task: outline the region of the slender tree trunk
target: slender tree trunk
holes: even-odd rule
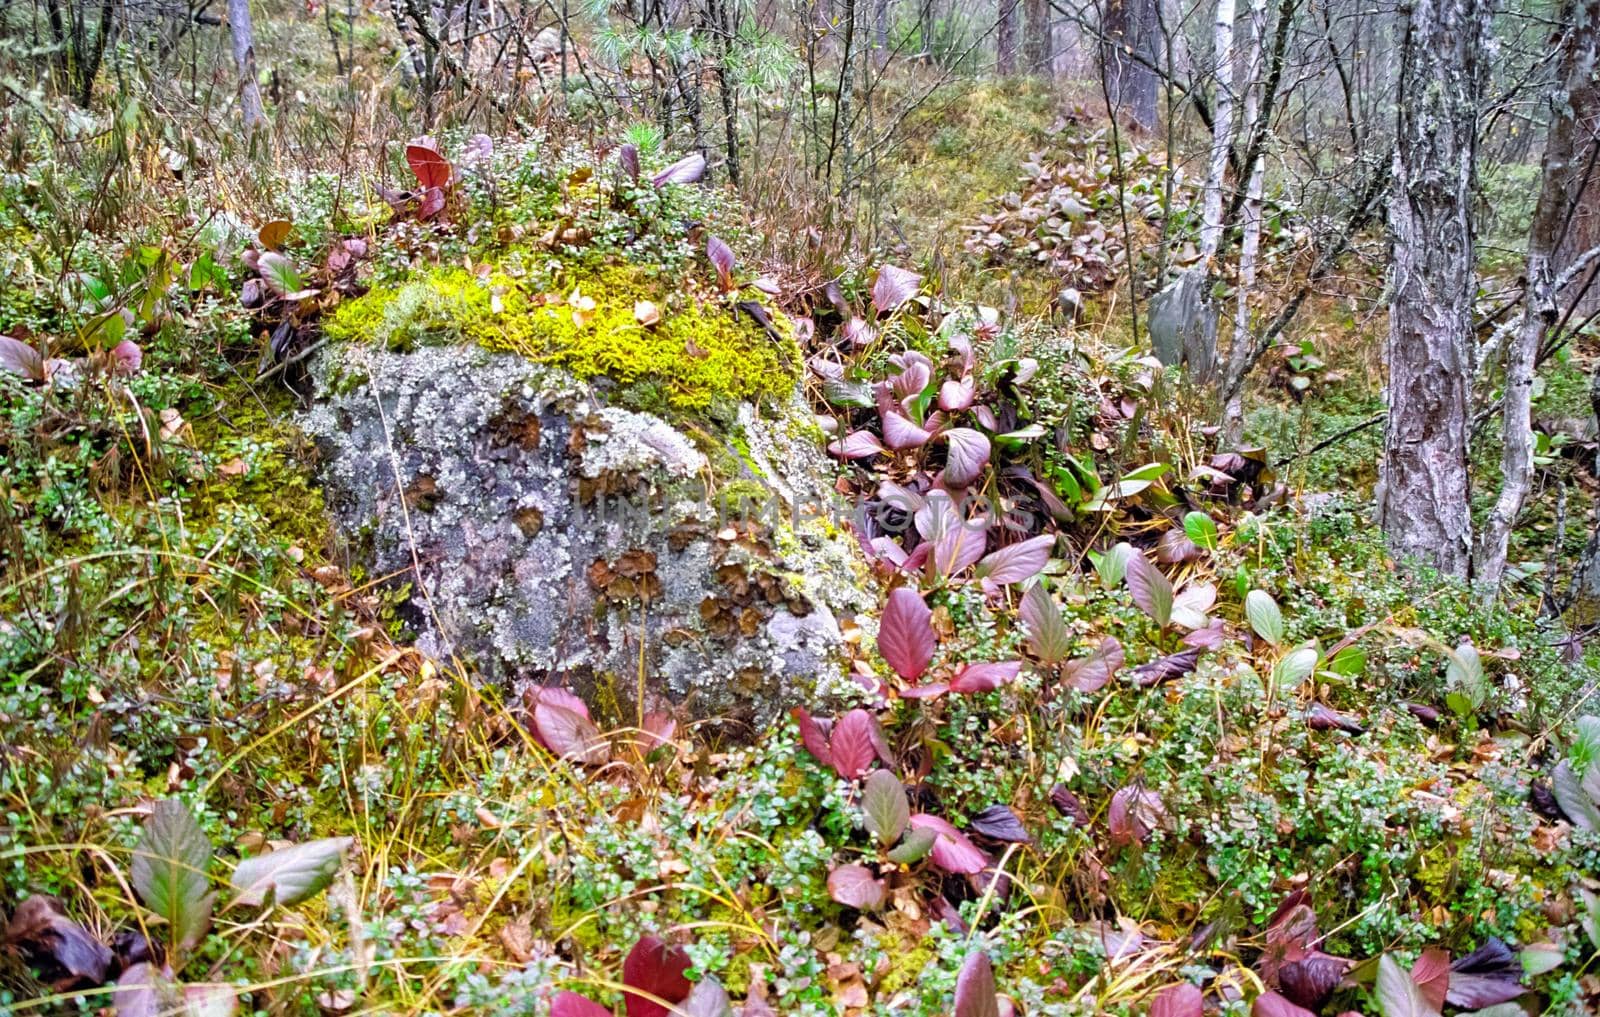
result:
[[[1263,160],[1258,153],[1252,164],[1244,168],[1247,175],[1246,198],[1242,211],[1240,255],[1233,336],[1225,378],[1232,379],[1244,371],[1251,344],[1249,298],[1255,286],[1262,225],[1262,202],[1264,190]],[[1248,28],[1248,48],[1241,79],[1244,83],[1241,124],[1253,126],[1259,114],[1260,90],[1256,79],[1262,64],[1267,0],[1252,0]],[[1231,444],[1242,440],[1243,424],[1243,397],[1240,388],[1227,400],[1224,423],[1226,437]]]
[[[1152,131],[1157,124],[1157,103],[1158,81],[1154,68],[1157,63],[1159,24],[1156,8],[1157,0],[1108,0],[1102,11],[1102,39],[1101,54],[1102,70],[1113,116],[1128,115],[1139,128]]]
[[[996,73],[1002,76],[1008,76],[1016,73],[1019,26],[1019,13],[1021,0],[999,0],[996,34]]]
[[[1220,246],[1224,225],[1222,221],[1224,181],[1233,141],[1235,92],[1233,42],[1235,11],[1235,0],[1216,0],[1213,39],[1213,69],[1215,85],[1215,100],[1213,104],[1213,136],[1208,170],[1203,189],[1200,253],[1208,268]]]
[[[1585,87],[1591,88],[1597,60],[1597,22],[1600,18],[1600,0],[1568,0],[1563,21],[1569,27],[1561,49],[1561,76],[1549,95],[1550,123],[1541,170],[1541,186],[1529,231],[1523,309],[1506,352],[1506,373],[1502,411],[1502,488],[1480,536],[1473,577],[1487,589],[1497,589],[1504,572],[1510,534],[1527,495],[1533,476],[1532,386],[1538,351],[1547,331],[1559,316],[1554,260],[1569,220],[1569,185],[1577,158],[1582,155],[1578,140],[1577,109],[1570,97]]]
[[[1052,49],[1052,11],[1049,0],[1024,0],[1025,18],[1025,55],[1028,74],[1049,77],[1051,71],[1050,60]]]
[[[228,0],[227,7],[233,52],[239,75],[238,85],[242,118],[247,132],[252,134],[267,125],[260,89],[254,49],[254,37],[249,0]]]
[[[1388,217],[1391,236],[1392,291],[1387,348],[1389,371],[1387,427],[1381,470],[1379,518],[1396,557],[1422,559],[1444,573],[1465,578],[1470,572],[1472,543],[1468,465],[1468,397],[1473,371],[1473,308],[1476,284],[1471,205],[1474,191],[1478,110],[1486,74],[1485,41],[1490,10],[1484,0],[1415,0],[1410,7],[1401,64],[1395,151]]]

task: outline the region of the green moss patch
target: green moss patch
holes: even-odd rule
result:
[[[336,341],[369,341],[402,351],[423,344],[471,342],[492,350],[515,352],[586,379],[606,377],[623,387],[621,402],[635,409],[697,414],[725,403],[787,397],[798,376],[801,359],[786,322],[775,322],[781,340],[732,308],[702,302],[691,295],[673,292],[641,268],[609,265],[583,273],[546,292],[499,271],[482,278],[460,269],[441,269],[396,288],[380,288],[345,304],[324,324],[327,335]]]

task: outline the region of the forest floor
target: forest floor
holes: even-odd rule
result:
[[[1500,600],[1388,559],[1369,507],[1382,406],[1371,366],[1383,328],[1370,256],[1319,295],[1253,391],[1246,449],[1219,448],[1202,398],[1138,351],[1116,315],[1130,272],[1183,259],[1182,185],[1163,206],[1159,155],[1113,154],[1100,124],[1025,87],[958,94],[883,169],[895,239],[880,258],[841,266],[843,300],[878,312],[876,339],[842,354],[845,384],[903,378],[927,358],[925,411],[947,380],[1008,425],[985,438],[985,481],[1046,505],[1035,585],[959,570],[883,571],[900,604],[852,621],[854,668],[888,692],[839,705],[832,728],[802,711],[741,745],[686,722],[667,727],[606,703],[562,703],[594,727],[577,758],[557,758],[535,708],[412,646],[397,587],[351,563],[332,532],[292,392],[268,345],[307,351],[355,294],[454,265],[495,265],[579,208],[594,226],[579,257],[650,266],[695,294],[717,292],[702,240],[649,229],[688,209],[724,226],[743,278],[774,258],[771,223],[724,191],[639,185],[631,206],[602,201],[619,156],[577,143],[505,145],[436,220],[394,212],[366,184],[408,173],[398,151],[364,150],[359,174],[257,168],[220,193],[178,171],[157,113],[134,111],[116,132],[109,177],[55,163],[42,137],[0,177],[0,332],[25,345],[49,339],[63,362],[46,366],[7,346],[0,396],[0,1013],[125,1012],[588,1014],[571,992],[642,1015],[679,1011],[754,1015],[998,1013],[974,998],[972,957],[988,957],[1000,992],[1022,1014],[1139,1014],[1191,983],[1214,1013],[1398,1013],[1396,970],[1431,1011],[1580,1014],[1600,1008],[1600,726],[1592,700],[1600,658],[1537,613],[1544,573],[1583,546],[1594,487],[1585,377],[1595,349],[1571,349],[1543,369],[1539,413],[1549,424],[1540,483],[1568,488],[1563,519],[1544,496],[1513,547],[1514,577]],[[836,487],[856,500],[932,465],[917,450],[841,461]],[[817,373],[804,385],[818,413],[875,444],[879,418]],[[894,694],[1002,660],[1023,662],[1008,682],[929,700]],[[1300,267],[1300,237],[1289,223],[1269,243],[1268,270],[1286,291]],[[919,267],[917,298],[888,308],[876,289],[897,265]],[[910,661],[886,633],[926,624],[934,663]],[[882,735],[862,759],[845,734],[861,726]],[[820,336],[849,327],[812,297]],[[644,150],[645,179],[676,154]],[[133,992],[157,971],[172,995]]]

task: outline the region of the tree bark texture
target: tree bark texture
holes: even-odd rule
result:
[[[228,0],[227,7],[233,52],[239,75],[239,93],[242,118],[247,132],[252,133],[266,126],[267,122],[262,101],[254,49],[253,25],[248,0]]]
[[[1484,0],[1415,0],[1409,10],[1402,56],[1394,162],[1388,216],[1391,239],[1391,301],[1386,349],[1389,372],[1387,427],[1381,470],[1379,518],[1395,556],[1419,559],[1450,575],[1466,578],[1470,571],[1472,548],[1468,462],[1468,398],[1473,372],[1473,309],[1476,285],[1471,206],[1474,191],[1478,111],[1487,69],[1485,42],[1489,10]]]
[[[1146,130],[1154,129],[1157,124],[1158,79],[1153,67],[1158,65],[1158,37],[1160,30],[1155,0],[1107,0],[1102,17],[1102,71],[1114,116],[1127,116],[1138,126]]]

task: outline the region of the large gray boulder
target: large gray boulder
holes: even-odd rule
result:
[[[841,525],[813,420],[798,398],[772,415],[741,406],[736,425],[695,429],[696,441],[661,418],[608,405],[592,386],[518,356],[457,345],[424,346],[403,353],[351,342],[320,354],[314,372],[318,395],[300,423],[319,445],[324,492],[351,555],[379,577],[410,585],[409,615],[424,653],[460,658],[489,680],[563,684],[630,719],[641,677],[647,698],[685,703],[694,715],[761,724],[789,705],[838,692],[847,685],[839,618],[872,607],[860,554]]]

